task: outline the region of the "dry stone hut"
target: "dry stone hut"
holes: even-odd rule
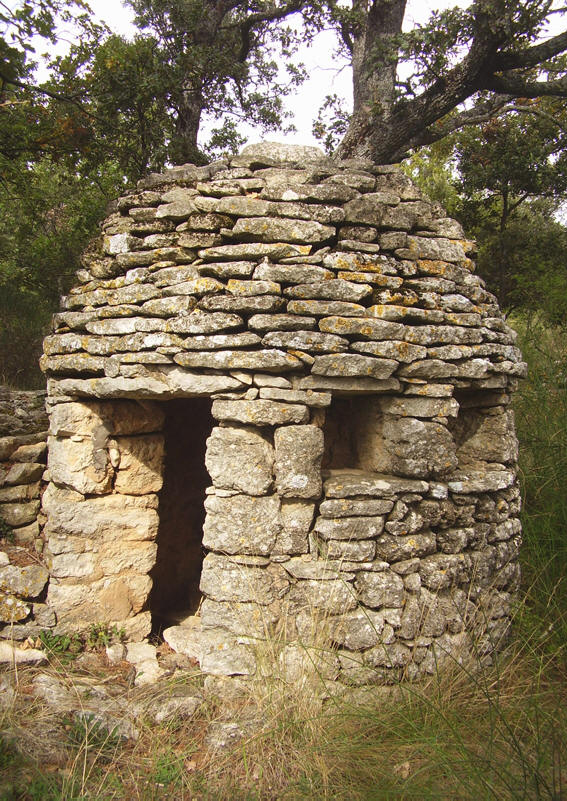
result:
[[[495,300],[475,274],[461,227],[423,196],[399,169],[359,161],[331,162],[317,148],[265,144],[247,147],[239,156],[198,168],[188,164],[142,180],[137,192],[121,198],[54,321],[54,333],[46,339],[42,367],[48,377],[49,437],[48,486],[43,497],[50,583],[47,598],[62,630],[107,621],[125,628],[130,638],[142,638],[158,626],[172,647],[196,657],[207,674],[252,674],[264,640],[281,646],[280,666],[293,671],[299,649],[324,640],[335,647],[327,656],[328,675],[350,684],[418,677],[434,670],[443,655],[459,659],[473,648],[487,654],[499,642],[509,625],[511,600],[518,585],[519,497],[515,467],[518,454],[509,397],[525,367]]]

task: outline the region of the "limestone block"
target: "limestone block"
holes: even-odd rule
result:
[[[298,369],[302,363],[292,355],[280,350],[270,349],[246,352],[236,350],[190,353],[185,352],[176,354],[173,359],[179,364],[192,369],[201,368],[224,370],[244,369],[249,370],[264,370],[270,372],[288,371]]]
[[[10,643],[3,641],[0,645],[0,663],[11,665],[15,664],[28,665],[38,665],[45,664],[48,660],[46,654],[41,650],[29,648],[25,649],[16,647]]]
[[[440,344],[476,344],[481,342],[483,338],[481,332],[475,329],[469,328],[458,327],[454,325],[428,325],[420,326],[417,325],[409,327],[405,327],[401,337],[408,342],[425,346]]]
[[[294,557],[283,563],[284,570],[296,579],[304,579],[325,581],[340,578],[344,580],[353,578],[353,576],[339,572],[340,564],[318,559],[311,555],[303,555],[305,556]]]
[[[280,677],[286,682],[292,684],[304,684],[310,681],[315,681],[319,687],[322,681],[335,681],[339,674],[340,668],[339,660],[334,652],[317,647],[310,647],[303,644],[292,643],[285,646],[278,658]]]
[[[19,567],[15,565],[8,565],[0,568],[0,591],[11,594],[30,599],[38,597],[44,589],[49,577],[47,570],[40,565],[32,565],[25,567]]]
[[[54,554],[48,549],[46,552],[46,563],[52,578],[67,578],[80,579],[89,577],[95,579],[101,578],[103,574],[100,570],[95,570],[95,555],[91,552],[65,552]]]
[[[398,366],[398,362],[391,359],[382,359],[354,354],[332,354],[334,355],[316,356],[312,369],[313,374],[326,376],[367,377],[378,379],[385,379],[390,377]]]
[[[384,534],[377,539],[376,546],[376,555],[380,558],[390,563],[399,562],[403,560],[421,557],[436,552],[436,536],[431,532],[424,533],[398,536],[390,534]]]
[[[329,629],[332,639],[341,646],[352,651],[362,650],[377,645],[380,641],[385,622],[383,613],[375,610],[360,607],[338,618],[328,618]]]
[[[333,470],[328,472],[328,476],[324,483],[324,491],[327,498],[347,498],[359,496],[365,496],[390,497],[398,493],[407,493],[426,494],[430,485],[425,481],[400,478],[396,476],[386,476],[360,470]]]
[[[156,218],[168,218],[176,221],[180,221],[188,218],[193,213],[197,211],[197,207],[193,201],[193,193],[188,189],[185,198],[181,198],[181,194],[175,201],[160,205],[155,212]]]
[[[365,307],[359,304],[345,301],[321,300],[292,300],[287,303],[287,309],[288,313],[309,316],[324,317],[336,315],[340,315],[344,317],[363,317],[365,313]],[[346,333],[343,331],[336,333]]]
[[[224,291],[224,285],[216,279],[211,277],[199,277],[167,287],[162,288],[164,297],[173,297],[190,296],[199,297]]]
[[[386,668],[402,668],[408,665],[411,660],[411,649],[399,642],[395,642],[391,644],[381,644],[374,647],[365,652],[364,657],[365,664],[375,668],[383,667]]]
[[[203,528],[203,546],[217,551],[230,554],[248,554],[267,555],[271,552],[278,534],[282,526],[279,518],[280,502],[278,496],[264,496],[256,497],[241,495],[222,497],[212,495],[206,498],[205,507],[207,514]]]
[[[466,472],[461,473],[455,479],[448,482],[448,487],[450,491],[456,494],[462,494],[492,492],[507,489],[513,485],[515,481],[515,472],[511,470],[497,469],[491,469],[486,472],[481,472],[474,469],[467,469]]]
[[[0,622],[7,623],[15,623],[26,619],[30,613],[31,607],[22,600],[10,594],[6,593],[0,592]]]
[[[154,368],[147,368],[143,377],[111,377],[87,380],[77,379],[65,379],[49,384],[52,396],[66,396],[76,394],[98,398],[115,399],[133,398],[139,400],[144,399],[167,399],[179,397],[208,396],[215,393],[241,389],[242,383],[232,377],[220,374],[216,375],[189,371],[179,367],[158,366]]]
[[[126,542],[116,541],[110,543],[106,543],[99,553],[94,563],[96,569],[106,576],[120,575],[126,572],[133,572],[141,575],[149,574],[156,562],[157,546],[156,542]]]
[[[353,542],[349,541],[327,540],[325,548],[325,554],[328,559],[337,560],[344,560],[358,562],[373,561],[376,551],[376,543],[372,540],[361,540]]]
[[[311,146],[296,145],[265,141],[257,144],[251,144],[244,147],[238,156],[232,159],[232,164],[242,166],[272,166],[281,164],[286,165],[290,163],[296,164],[304,168],[306,164],[326,159],[324,152],[319,147]],[[272,171],[272,181],[276,180],[276,171]],[[287,170],[278,170],[277,173],[287,173]]]
[[[105,429],[101,426],[94,434],[83,439],[69,438],[49,437],[49,447],[48,466],[50,479],[59,485],[67,487],[83,494],[103,494],[111,491],[114,472],[107,448],[107,435]]]
[[[469,422],[474,433],[466,439],[459,448],[457,454],[461,461],[469,461],[481,460],[489,462],[498,462],[504,464],[516,462],[518,457],[518,445],[514,430],[514,419],[512,411],[507,411],[502,414],[494,415],[486,415],[478,414],[469,416]]]
[[[40,479],[45,469],[45,465],[40,463],[30,462],[20,462],[13,465],[8,471],[5,477],[4,481],[7,486],[12,486],[32,483]]]
[[[320,496],[322,487],[321,470],[321,460],[324,448],[323,433],[320,428],[310,425],[292,425],[276,429],[274,436],[275,452],[275,472],[276,486],[280,495],[284,497],[309,498],[316,498]]]
[[[212,414],[215,419],[232,421],[246,424],[261,425],[280,425],[296,423],[305,423],[309,418],[309,412],[306,406],[298,404],[290,404],[267,400],[242,401],[238,400],[214,400],[212,407]]]
[[[285,189],[281,188],[277,188],[272,185],[267,186],[262,193],[262,197],[276,201],[297,202],[307,202],[312,201],[324,203],[342,203],[358,195],[355,189],[340,184],[306,184]]]
[[[423,477],[442,477],[453,472],[458,465],[454,440],[446,427],[434,422],[425,422],[414,417],[398,418],[386,416],[383,430],[386,441],[386,447],[390,454],[393,472],[402,475]]]
[[[72,584],[50,581],[47,602],[51,607],[57,610],[58,626],[64,631],[66,627],[83,628],[94,622],[122,622],[137,615],[146,604],[152,582],[150,576],[132,575],[125,575],[118,577],[107,577],[88,584]],[[142,623],[144,628],[147,623],[147,619]]]
[[[235,196],[221,198],[217,205],[218,212],[239,217],[248,217],[259,218],[267,216],[270,211],[270,204],[265,200],[255,197],[239,196]],[[232,219],[229,224],[232,225]]]
[[[293,284],[310,283],[325,281],[335,277],[333,272],[325,268],[315,265],[287,264],[274,264],[260,263],[254,271],[254,279],[261,280],[266,280],[281,283]]]
[[[249,261],[229,261],[231,262],[209,263],[202,263],[198,265],[199,274],[204,275],[210,275],[215,277],[222,281],[232,278],[250,278],[255,269],[255,262]]]
[[[340,540],[344,541],[361,540],[367,540],[375,538],[383,532],[384,524],[384,516],[368,516],[366,517],[354,517],[330,518],[319,517],[316,522],[315,527],[315,531],[325,540]]]
[[[21,545],[28,545],[32,543],[40,537],[40,527],[37,521],[33,521],[32,523],[13,529],[12,531],[16,544]]]
[[[389,514],[394,504],[392,500],[376,499],[348,499],[330,499],[323,501],[320,505],[319,512],[322,517],[329,518],[339,518],[359,516],[370,517]]]
[[[155,286],[162,287],[171,286],[195,279],[199,277],[199,272],[195,266],[173,266],[171,267],[165,267],[152,273],[151,279]]]
[[[8,526],[15,527],[22,526],[34,522],[40,509],[40,502],[36,500],[25,503],[2,503],[0,506],[0,517]]]
[[[163,482],[162,468],[164,455],[164,440],[161,434],[146,435],[129,437],[117,437],[115,441],[119,452],[119,460],[114,487],[116,492],[132,495],[142,495],[148,493],[157,492],[161,489]]]
[[[202,671],[207,674],[220,676],[239,675],[253,675],[256,671],[256,661],[252,646],[243,643],[225,631],[220,630],[203,630],[201,639],[200,666]]]
[[[182,294],[168,297],[155,298],[146,302],[142,305],[140,310],[142,314],[153,317],[160,317],[167,318],[174,317],[178,315],[185,316],[189,314],[195,309],[196,303],[196,298],[190,295]]]
[[[399,323],[412,324],[417,322],[428,323],[443,323],[446,318],[444,313],[435,309],[425,309],[414,307],[407,305],[390,305],[391,297],[386,294],[386,298],[383,302],[369,307],[367,311],[368,315],[376,318],[388,321],[394,321]],[[407,300],[407,295],[400,295],[400,293],[396,293],[396,297],[401,297],[402,300]]]
[[[297,331],[316,326],[316,319],[313,317],[308,317],[289,314],[276,314],[272,315],[264,314],[254,314],[248,321],[249,328],[262,332],[289,331]]]
[[[347,350],[349,346],[348,340],[343,337],[311,331],[303,331],[299,330],[295,332],[285,331],[281,332],[271,331],[262,340],[264,346],[271,347],[282,347],[288,349],[305,351],[315,353],[321,353],[343,351]]]
[[[217,334],[208,336],[198,335],[190,338],[186,338],[183,342],[183,348],[187,350],[220,350],[236,348],[248,348],[260,344],[261,340],[259,336],[250,332],[232,334]]]
[[[201,638],[202,632],[200,619],[194,616],[181,625],[177,625],[166,628],[163,632],[164,641],[176,652],[198,661],[201,653]]]
[[[463,550],[467,546],[469,539],[473,539],[475,533],[473,528],[450,528],[438,532],[437,537],[438,549],[444,553],[458,553]]]
[[[202,628],[222,628],[237,635],[268,638],[274,625],[277,621],[277,616],[273,610],[268,607],[252,603],[242,603],[236,602],[226,603],[215,601],[206,597],[202,602],[200,612]]]
[[[209,296],[202,298],[199,302],[199,307],[205,310],[230,313],[235,312],[239,314],[253,314],[263,312],[276,312],[284,308],[285,302],[283,298],[277,295],[237,296],[221,295]]]
[[[351,394],[355,393],[366,394],[382,393],[392,391],[396,391],[400,389],[400,382],[393,378],[385,379],[377,379],[365,377],[323,376],[315,375],[311,375],[299,380],[299,388],[306,390],[311,390],[336,391],[337,394]]]
[[[331,402],[331,394],[327,392],[316,392],[312,390],[296,390],[280,388],[264,387],[260,389],[260,399],[266,399],[292,403],[301,403],[311,407],[320,408],[324,408],[329,406]]]
[[[229,279],[228,283],[226,288],[230,294],[241,296],[272,295],[280,294],[281,289],[280,284],[272,281],[264,280],[247,280]]]
[[[208,553],[203,562],[200,585],[201,592],[208,597],[218,601],[233,602],[252,602],[265,606],[273,602],[277,596],[272,576],[265,568],[251,567],[239,564],[228,557],[212,553]]]
[[[11,455],[11,460],[17,462],[45,463],[45,457],[47,446],[45,440],[37,443],[20,445]]]
[[[273,447],[258,431],[252,428],[227,427],[214,427],[207,442],[205,463],[215,487],[234,490],[250,495],[265,495],[269,490],[273,480],[273,468],[274,456]]]
[[[355,588],[362,603],[369,607],[375,608],[384,607],[400,608],[403,604],[404,590],[403,580],[397,575],[389,570],[377,573],[371,572],[360,572],[355,580]]]
[[[277,537],[273,550],[273,554],[286,554],[290,555],[308,553],[308,535],[313,519],[315,505],[307,501],[282,498],[281,515],[282,528]]]
[[[48,537],[54,534],[65,536],[112,540],[116,537],[116,529],[118,520],[120,527],[120,536],[123,541],[137,541],[154,540],[157,534],[159,520],[156,509],[157,503],[155,496],[140,496],[110,495],[86,498],[72,491],[59,489],[54,484],[49,484],[43,496],[43,508],[47,515],[46,533]]]
[[[406,342],[398,341],[383,341],[379,342],[356,342],[351,345],[353,351],[369,354],[379,357],[389,359],[393,359],[399,362],[406,363],[425,358],[428,353],[424,347],[417,345],[412,345]]]
[[[437,591],[449,588],[465,581],[470,572],[471,563],[469,554],[434,554],[423,559],[420,564],[419,571],[423,584],[432,591]],[[474,572],[478,575],[478,568]],[[488,570],[493,570],[490,566]]]
[[[339,579],[320,580],[312,579],[306,579],[298,582],[290,591],[289,596],[290,600],[309,610],[319,609],[332,614],[340,614],[355,608],[357,604],[356,596],[353,587],[346,581]]]
[[[163,427],[164,413],[160,405],[147,401],[120,400],[112,403],[96,402],[56,404],[51,411],[50,424],[50,434],[62,437],[70,437],[74,435],[86,436],[95,434],[100,427],[104,427],[110,435],[126,435],[148,433],[158,431]]]
[[[321,320],[320,327],[321,331],[345,336],[348,335],[353,335],[361,337],[365,339],[383,341],[397,340],[403,338],[405,328],[402,324],[369,318],[359,319],[351,319],[348,317],[334,316],[330,316],[326,319]]]
[[[311,249],[311,245],[301,245],[282,242],[266,243],[252,243],[247,244],[223,245],[209,248],[198,251],[198,256],[206,261],[229,260],[245,260],[249,259],[258,260],[265,258],[278,260],[284,257],[291,257],[309,255]]]
[[[459,404],[452,398],[434,398],[405,397],[401,398],[386,398],[382,403],[382,409],[384,413],[397,416],[406,417],[426,418],[433,417],[456,417],[459,409]]]
[[[314,299],[345,301],[357,303],[363,299],[369,297],[372,293],[372,287],[367,285],[342,279],[332,279],[313,283],[302,283],[286,289],[284,293],[287,297],[301,299]]]
[[[454,263],[460,263],[466,261],[466,254],[461,242],[440,237],[434,239],[417,236],[410,236],[407,241],[408,257],[413,258],[431,260],[439,260]]]
[[[242,238],[250,237],[263,242],[284,242],[304,244],[320,243],[331,239],[335,234],[335,229],[329,226],[325,226],[314,221],[306,221],[297,219],[285,218],[248,217],[238,219],[232,229],[234,235]]]

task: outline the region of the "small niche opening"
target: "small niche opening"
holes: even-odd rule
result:
[[[153,583],[150,599],[150,606],[154,633],[160,633],[165,627],[178,623],[187,616],[197,611],[201,597],[199,587],[203,558],[202,538],[205,515],[204,502],[206,489],[210,481],[205,465],[206,441],[212,429],[211,403],[209,399],[194,398],[174,400],[164,403],[165,419],[164,427],[165,453],[163,472],[163,486],[159,494],[159,522],[156,563],[151,572]]]
[[[327,410],[324,429],[325,448],[322,463],[322,469],[357,469],[376,472],[388,472],[390,467],[390,458],[385,446],[383,431],[383,418],[381,406],[381,398],[376,396],[351,396],[347,397],[335,397]]]

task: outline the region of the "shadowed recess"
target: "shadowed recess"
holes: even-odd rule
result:
[[[212,429],[211,404],[208,399],[180,399],[165,403],[165,454],[163,487],[159,494],[159,525],[157,559],[151,574],[153,581],[150,603],[154,631],[157,632],[188,614],[195,612],[200,602],[199,583],[203,558],[202,549],[202,532],[205,515],[204,505],[205,491],[210,481],[205,465],[206,441]]]

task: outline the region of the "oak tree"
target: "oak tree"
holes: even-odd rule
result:
[[[561,55],[567,51],[567,28],[549,37],[545,27],[555,18],[561,26],[565,10],[552,0],[474,0],[466,9],[456,7],[432,14],[427,24],[404,32],[403,25],[408,0],[353,0],[350,10],[332,0],[327,7],[343,49],[351,60],[353,69],[354,109],[346,133],[336,152],[337,158],[368,157],[378,163],[398,162],[412,149],[431,143],[466,125],[479,123],[512,110],[518,98],[532,98],[546,96],[567,97],[567,66]]]

